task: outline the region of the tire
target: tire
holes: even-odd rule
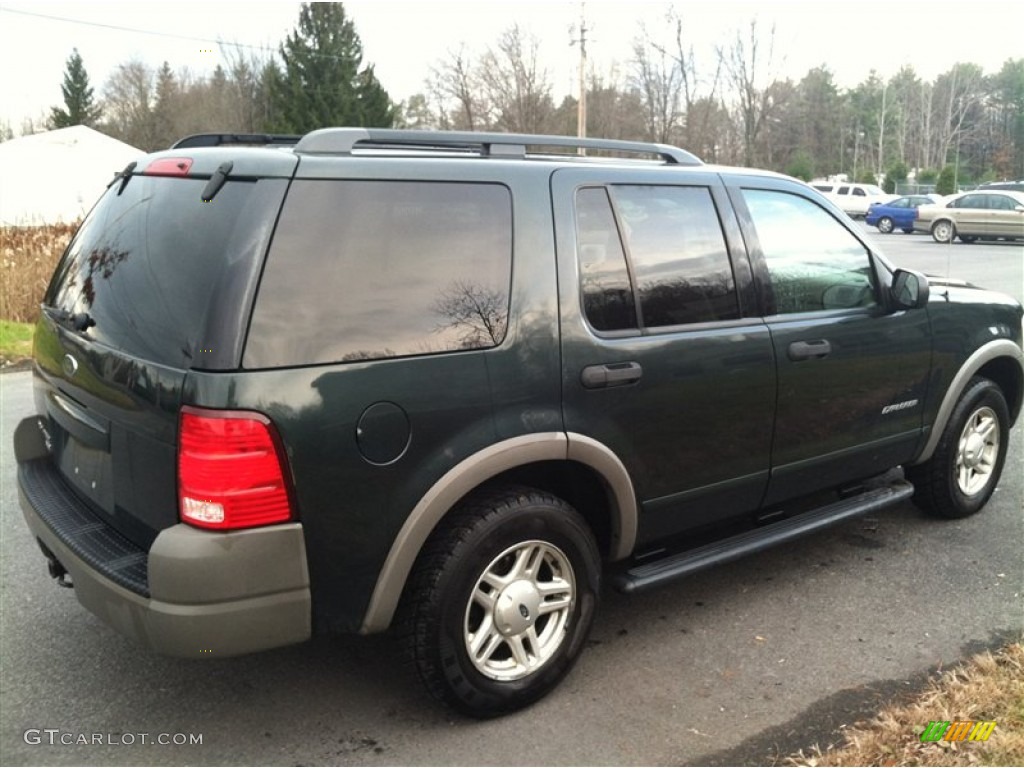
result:
[[[988,379],[976,377],[971,380],[955,406],[932,457],[922,464],[907,468],[906,475],[915,487],[914,501],[919,507],[938,517],[953,519],[966,517],[979,512],[991,496],[998,483],[1007,453],[1010,420],[1005,398],[997,385]]]
[[[955,227],[951,221],[947,220],[941,220],[932,224],[931,233],[935,241],[941,243],[952,243],[956,233]]]
[[[975,242],[979,239],[977,236],[959,235],[959,239],[966,244],[970,244]]]
[[[404,596],[399,623],[403,644],[427,690],[436,698],[467,715],[485,719],[527,707],[551,691],[570,671],[589,632],[600,594],[601,558],[593,533],[579,513],[561,499],[542,491],[516,486],[470,494],[431,537],[418,560]]]
[[[912,228],[903,228],[902,231],[906,234],[914,234],[914,229]]]
[[[881,217],[877,223],[877,227],[878,231],[884,234],[889,234],[893,232],[894,228],[894,221],[889,217]]]

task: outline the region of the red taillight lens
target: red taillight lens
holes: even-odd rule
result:
[[[149,164],[143,172],[147,175],[174,176],[187,176],[193,162],[191,158],[181,157],[171,157],[158,159]]]
[[[283,468],[283,458],[276,432],[271,422],[264,415],[248,412],[222,412],[185,408],[181,414],[178,451],[178,480],[179,514],[182,521],[203,528],[222,530],[252,527],[288,521],[292,514]]]

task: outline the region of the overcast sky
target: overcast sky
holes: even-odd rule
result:
[[[997,72],[1007,58],[1024,58],[1024,0],[782,0],[754,2],[739,0],[680,0],[675,4],[691,32],[699,59],[709,68],[714,45],[727,43],[756,16],[761,30],[776,26],[776,72],[797,79],[814,66],[828,65],[841,87],[855,86],[874,69],[887,78],[908,63],[929,80],[959,61],[978,63],[989,73]],[[166,59],[175,71],[185,68],[202,75],[224,60],[218,41],[274,49],[298,21],[297,2],[0,2],[0,119],[19,134],[23,119],[46,117],[50,106],[62,104],[60,85],[66,60],[74,46],[79,49],[97,95],[115,67],[135,57],[156,67]],[[374,63],[379,79],[396,102],[422,90],[431,66],[463,42],[476,51],[494,43],[501,31],[516,22],[538,36],[557,100],[574,90],[579,51],[569,45],[580,16],[579,0],[350,0],[344,4],[362,39],[366,62]],[[587,0],[590,66],[607,73],[616,61],[625,70],[640,21],[652,29],[664,28],[665,2]]]

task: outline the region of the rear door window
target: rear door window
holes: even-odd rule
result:
[[[577,230],[584,310],[591,327],[599,331],[662,328],[735,319],[740,316],[734,278],[724,237],[710,189],[699,186],[641,185],[614,185],[607,188],[585,188],[577,191]],[[639,319],[634,307],[639,304]]]
[[[298,180],[292,184],[269,254],[257,297],[244,357],[245,367],[258,368],[366,360],[491,348],[503,342],[507,327],[512,248],[512,211],[510,190],[499,184],[355,180]]]

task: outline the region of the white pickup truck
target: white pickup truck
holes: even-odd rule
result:
[[[846,213],[853,218],[863,218],[866,214],[871,203],[884,202],[895,199],[896,195],[889,195],[876,185],[868,184],[841,182],[812,182],[812,186],[837,205]]]

